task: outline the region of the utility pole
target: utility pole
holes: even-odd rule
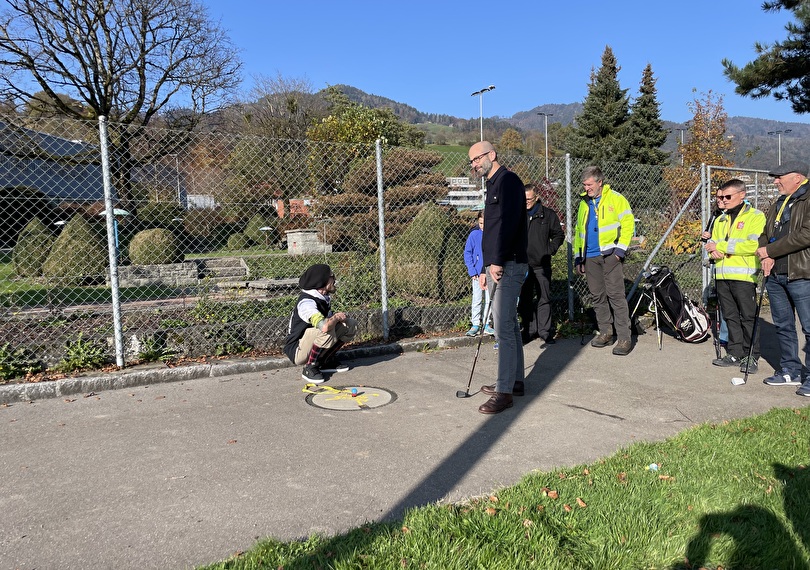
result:
[[[495,85],[488,85],[490,86],[481,89],[472,93],[471,96],[479,96],[479,105],[480,127],[480,140],[483,141],[483,94],[487,92],[491,91],[495,89]]]

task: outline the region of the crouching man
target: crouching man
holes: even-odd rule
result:
[[[309,267],[301,276],[299,280],[300,295],[290,317],[284,352],[295,365],[304,364],[302,379],[312,383],[320,383],[324,381],[324,373],[344,372],[350,368],[336,358],[337,351],[347,342],[353,339],[357,330],[357,322],[343,312],[331,313],[331,296],[336,290],[336,278],[327,264],[316,264]]]

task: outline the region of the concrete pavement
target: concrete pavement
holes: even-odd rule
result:
[[[734,387],[729,380],[740,372],[711,366],[713,344],[687,345],[666,336],[659,352],[654,332],[640,336],[632,354],[622,358],[567,338],[543,349],[537,341],[526,346],[526,396],[515,399],[515,407],[492,417],[476,412],[485,395],[462,399],[454,395],[467,384],[476,344],[466,337],[355,352],[351,371],[333,376],[330,386],[362,385],[394,391],[398,398],[387,406],[367,411],[330,411],[307,405],[299,367],[288,367],[284,361],[234,361],[192,369],[154,367],[135,376],[118,373],[80,384],[46,385],[32,403],[33,388],[18,394],[13,387],[1,387],[0,396],[11,402],[1,407],[3,491],[0,495],[0,568],[162,568],[180,569],[221,560],[268,535],[287,541],[314,533],[336,534],[366,522],[400,518],[408,508],[438,501],[456,501],[513,484],[532,471],[592,462],[636,441],[661,440],[695,424],[752,415],[776,407],[809,406],[810,398],[796,397],[794,388],[765,386],[762,381],[777,360],[773,330],[766,316],[762,323],[763,361],[746,386]],[[498,361],[490,339],[486,339],[478,361],[472,391],[493,380]]]

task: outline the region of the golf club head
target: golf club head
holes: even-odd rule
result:
[[[731,380],[732,385],[737,386],[746,384],[746,380],[742,378],[738,377],[733,377]]]
[[[459,398],[467,398],[471,396],[468,391],[460,391],[460,390],[456,392],[456,397]]]

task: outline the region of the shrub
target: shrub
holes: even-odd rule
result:
[[[164,228],[156,228],[142,231],[135,235],[129,245],[129,257],[133,264],[149,265],[177,263],[183,261],[183,254],[176,237],[172,232]]]
[[[278,241],[279,237],[276,227],[278,220],[271,217],[260,213],[253,216],[248,222],[244,230],[244,235],[254,244],[264,245],[267,244],[274,244]],[[262,231],[263,226],[273,228],[270,230]]]
[[[468,283],[466,268],[463,261],[463,250],[468,229],[458,216],[434,204],[428,203],[399,237],[389,241],[388,254],[388,274],[395,294],[407,293],[445,301],[459,298],[467,293]]]
[[[23,376],[44,370],[44,365],[34,357],[34,356],[29,350],[24,348],[12,349],[9,343],[0,346],[0,384],[10,379]]]
[[[141,230],[147,229],[172,227],[176,223],[175,220],[181,219],[186,211],[179,204],[172,202],[148,202],[139,207],[137,213],[137,219],[138,225]]]
[[[55,239],[53,235],[39,219],[35,217],[25,226],[18,236],[12,255],[15,273],[19,277],[25,278],[41,276],[43,267]]]
[[[106,227],[101,219],[91,221],[81,215],[75,215],[68,222],[61,233],[56,239],[42,268],[42,275],[47,278],[58,280],[61,285],[82,285],[92,283],[103,282],[106,268],[108,264],[108,252],[105,234]]]
[[[109,361],[104,346],[97,342],[92,340],[85,340],[82,333],[79,333],[75,340],[68,340],[65,345],[65,356],[55,368],[59,371],[64,372],[70,372],[83,369],[89,369],[100,368]]]
[[[238,232],[229,236],[227,243],[227,249],[233,251],[242,250],[248,248],[251,244],[251,240],[243,233]]]

